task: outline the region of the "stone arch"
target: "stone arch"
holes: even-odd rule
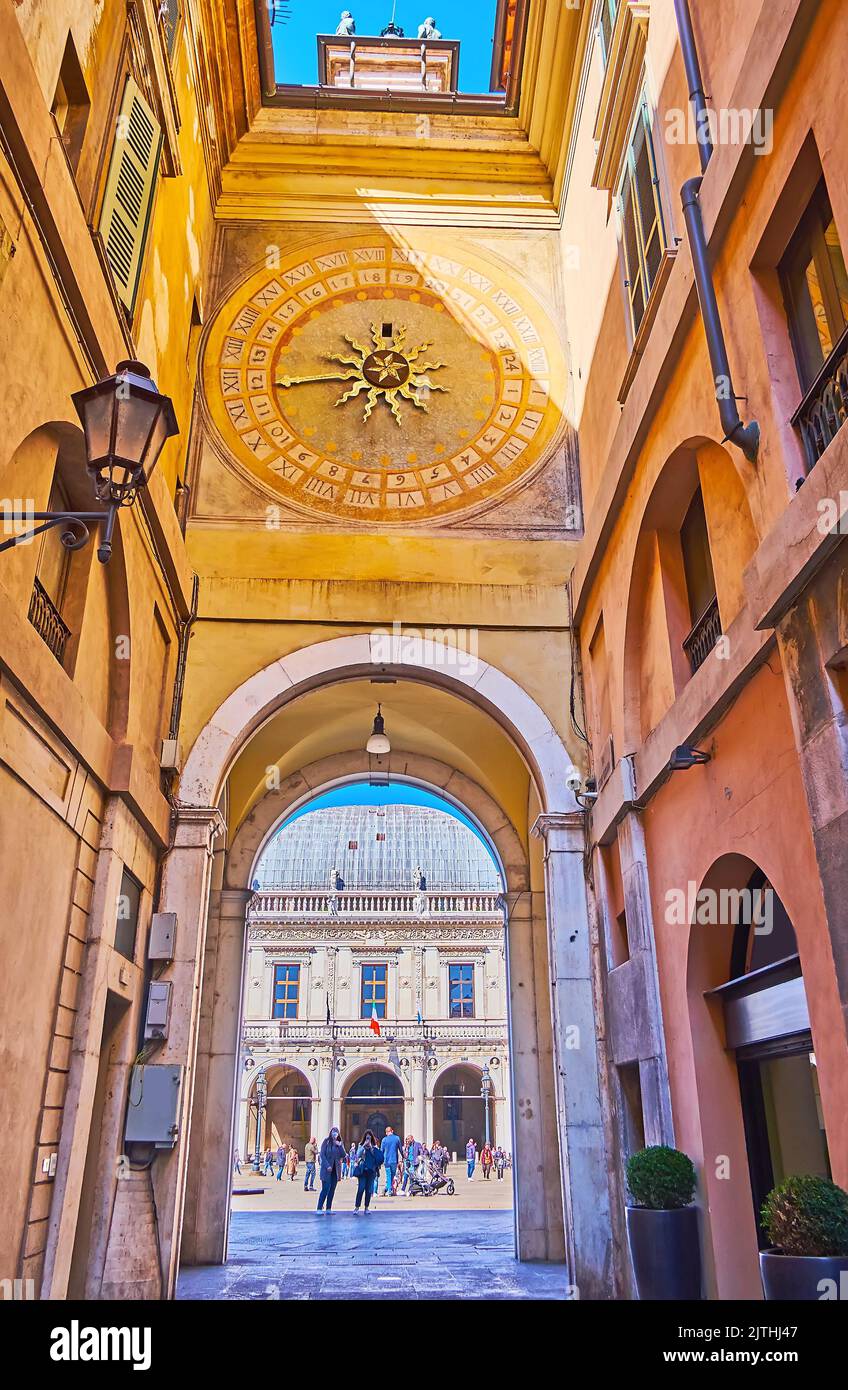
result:
[[[182,806],[216,807],[229,769],[250,737],[283,705],[324,684],[356,679],[376,673],[437,685],[489,714],[504,730],[526,762],[534,782],[543,811],[576,810],[576,801],[566,785],[570,760],[553,724],[533,698],[514,680],[492,664],[477,659],[469,672],[457,665],[455,649],[431,640],[421,646],[420,661],[388,660],[393,639],[380,633],[364,633],[326,640],[298,650],[256,672],[223,701],[194,742],[180,780],[180,799]]]
[[[174,910],[184,925],[180,956],[170,972],[188,1001],[202,967],[205,990],[219,1012],[226,998],[232,1032],[230,1066],[238,1051],[238,1020],[229,991],[237,987],[244,943],[244,910],[251,894],[246,887],[223,888],[219,896],[229,903],[226,939],[210,924],[216,957],[204,960],[213,840],[224,826],[219,807],[229,773],[249,739],[284,705],[317,689],[378,674],[436,687],[471,704],[497,723],[524,761],[534,786],[530,802],[543,808],[531,830],[543,843],[544,892],[507,888],[515,1140],[518,1255],[526,1259],[567,1258],[570,1276],[585,1297],[609,1297],[612,1284],[610,1189],[615,1180],[607,1163],[607,1124],[602,1099],[600,1037],[585,884],[583,816],[567,783],[572,761],[548,716],[520,683],[485,661],[457,664],[456,649],[434,641],[421,644],[411,662],[393,649],[390,633],[371,632],[332,639],[304,647],[256,672],[221,703],[193,744],[181,779],[175,845],[163,873],[162,910]],[[186,1204],[195,1215],[195,1226],[164,1240],[162,1255],[166,1286],[173,1289],[182,1238],[186,1262],[219,1262],[225,1257],[230,1174],[222,1162],[214,1174],[187,1163],[188,1136],[162,1170],[157,1197],[163,1212],[178,1211],[188,1181],[205,1189]],[[192,1135],[207,1135],[205,1111],[212,1113],[227,1087],[224,1051],[217,1053],[218,1078],[192,1116]],[[182,1057],[189,1072],[184,1104],[190,1105],[196,1054],[196,1034],[186,1027],[166,1060]],[[590,1045],[579,1050],[566,1047],[567,1029],[575,1017]],[[558,1161],[537,1162],[542,1151]]]

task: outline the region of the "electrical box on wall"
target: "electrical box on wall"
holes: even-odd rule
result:
[[[144,1035],[146,1040],[167,1040],[172,986],[170,981],[164,982],[152,981],[149,987],[148,993]]]
[[[181,750],[179,742],[174,739],[162,740],[160,756],[160,767],[162,771],[178,773],[181,769]]]
[[[149,937],[148,952],[149,961],[171,962],[174,958],[177,922],[177,914],[172,912],[157,912],[152,915]]]
[[[173,1148],[179,1134],[178,1116],[183,1073],[183,1066],[144,1064],[134,1066],[131,1072],[125,1138],[127,1142],[152,1144],[158,1148]]]

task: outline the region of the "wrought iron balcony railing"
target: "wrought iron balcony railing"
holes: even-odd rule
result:
[[[717,599],[715,596],[683,642],[683,647],[688,657],[692,674],[699,669],[722,635],[721,622]]]
[[[805,451],[808,469],[812,468],[821,457],[848,417],[848,328],[840,337],[792,418],[792,424],[800,430]]]
[[[329,890],[285,890],[257,892],[251,902],[249,917],[252,922],[288,920],[301,921],[322,917],[367,920],[417,920],[423,918],[437,918],[443,920],[503,920],[500,895],[494,892],[425,891],[365,890],[345,890],[337,891]]]
[[[67,642],[71,634],[49,595],[36,576],[34,581],[28,614],[29,620],[58,661],[63,662]]]

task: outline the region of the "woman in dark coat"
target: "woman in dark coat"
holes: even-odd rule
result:
[[[321,1187],[317,1207],[319,1212],[326,1208],[327,1213],[331,1212],[333,1199],[340,1174],[345,1151],[338,1128],[333,1127],[321,1146],[320,1153],[320,1171]]]
[[[369,1210],[370,1202],[377,1182],[379,1171],[383,1161],[383,1155],[372,1131],[366,1130],[357,1152],[353,1173],[357,1177],[358,1183],[354,1209],[359,1212],[364,1195],[365,1212]]]

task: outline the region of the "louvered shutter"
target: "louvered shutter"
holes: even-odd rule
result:
[[[150,214],[162,140],[161,128],[135,82],[128,77],[120,112],[101,213],[99,226],[120,299],[129,309],[133,309]]]

